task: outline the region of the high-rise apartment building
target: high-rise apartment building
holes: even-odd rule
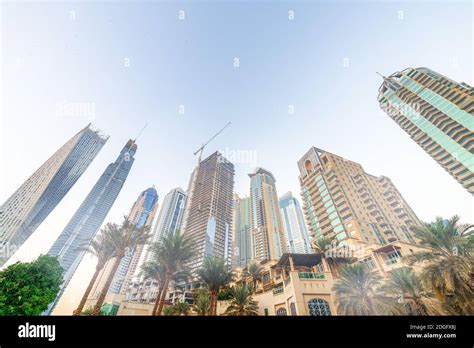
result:
[[[290,191],[281,197],[279,201],[285,234],[288,245],[287,246],[289,252],[292,253],[307,254],[311,253],[311,247],[304,217],[298,200],[293,196]]]
[[[48,216],[77,181],[93,160],[106,142],[108,137],[101,134],[98,130],[94,130],[90,124],[75,135],[58,150],[13,193],[0,208],[0,267],[8,260]]]
[[[59,299],[62,295],[83,257],[85,253],[83,249],[84,245],[88,245],[95,236],[102,224],[121,190],[134,162],[134,156],[137,150],[137,146],[134,140],[129,140],[121,151],[117,159],[108,166],[67,225],[61,233],[49,251],[49,255],[57,257],[63,269],[63,276],[64,282],[58,295],[47,311],[48,314],[53,310]]]
[[[384,176],[376,177],[365,172],[361,165],[357,163],[320,149],[313,147],[298,161],[303,208],[311,238],[317,239],[323,237],[331,240],[335,238],[343,245],[353,244],[358,241],[370,243],[386,244],[399,240],[403,242],[416,243],[410,230],[410,226],[422,226],[415,214],[390,179]]]
[[[409,134],[412,139],[416,142],[469,192],[474,195],[474,88],[464,83],[458,83],[438,73],[426,68],[409,68],[385,78],[379,90],[378,100],[382,109]]]
[[[232,212],[234,177],[234,165],[219,153],[215,153],[198,163],[191,177],[184,223],[183,233],[194,241],[196,255],[189,265],[193,274],[201,267],[204,257],[209,256],[224,258],[229,265],[231,265],[232,247]]]
[[[155,188],[151,187],[141,193],[137,200],[132,207],[129,213],[128,218],[135,226],[138,231],[144,227],[152,228],[151,226],[158,208],[158,201],[159,197]],[[110,286],[109,292],[115,294],[125,294],[128,284],[136,273],[139,262],[143,255],[145,245],[139,245],[135,250],[131,250],[121,261]],[[109,267],[112,268],[114,262],[109,262],[109,265],[106,266],[103,273],[106,274]]]
[[[182,221],[184,213],[186,201],[186,193],[180,188],[173,188],[165,197],[154,226],[151,239],[151,243],[155,243],[165,236],[169,233],[173,233],[181,229]],[[143,277],[134,277],[127,285],[125,301],[147,303],[155,301],[158,290],[158,282],[152,279],[143,279]],[[146,251],[143,259],[143,263],[148,262],[152,260],[153,255],[146,245]]]
[[[236,194],[234,195],[233,216],[233,234],[234,256],[233,267],[240,267],[245,268],[250,261],[254,259],[253,252],[253,242],[251,226],[250,207],[250,197],[240,197]]]
[[[260,261],[267,260],[278,260],[287,250],[287,244],[284,232],[283,221],[281,215],[276,187],[275,183],[276,181],[272,173],[265,169],[261,168],[256,168],[254,172],[249,175],[250,181],[251,218],[254,255],[256,260]]]

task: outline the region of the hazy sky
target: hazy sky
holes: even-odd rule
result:
[[[141,191],[154,184],[160,196],[160,204],[169,189],[180,186],[186,189],[190,174],[198,159],[192,153],[215,132],[229,121],[233,124],[209,145],[204,155],[220,150],[231,157],[238,150],[242,155],[236,163],[235,191],[245,196],[250,188],[248,174],[257,165],[274,172],[280,196],[290,190],[299,198],[297,161],[313,145],[360,163],[369,174],[389,176],[419,217],[426,221],[459,213],[464,221],[474,221],[473,197],[419,147],[407,134],[380,109],[376,98],[381,81],[376,71],[387,75],[404,68],[426,66],[455,80],[473,85],[473,6],[471,1],[447,2],[318,1],[308,2],[231,1],[157,2],[153,1],[55,2],[2,3],[1,8],[1,137],[0,204],[56,150],[90,120],[111,138],[74,187],[10,262],[32,260],[49,249],[107,165],[114,160],[127,140],[135,137],[145,123],[149,125],[139,140],[135,164],[107,220],[116,221],[129,210]],[[95,261],[88,256],[77,271],[55,313],[69,314],[78,302],[94,270]],[[67,106],[77,107],[73,114],[67,114]]]

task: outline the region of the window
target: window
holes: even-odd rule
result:
[[[287,316],[287,312],[285,308],[279,308],[276,312],[277,316]]]
[[[331,314],[330,308],[328,302],[322,299],[314,298],[308,302],[309,312],[310,316],[330,316]]]
[[[265,308],[264,311],[264,315],[267,316],[269,315],[268,308]]]
[[[290,312],[292,316],[296,316],[297,315],[296,311],[296,307],[294,302],[291,302],[290,307]]]

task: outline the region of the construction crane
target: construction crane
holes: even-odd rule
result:
[[[206,146],[214,139],[226,128],[232,123],[230,122],[229,121],[226,125],[215,134],[205,143],[198,149],[194,152],[194,156],[195,155],[199,153],[198,163],[202,162],[201,161],[203,151],[205,147]]]

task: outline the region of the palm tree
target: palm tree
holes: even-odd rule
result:
[[[194,301],[193,310],[198,314],[196,315],[204,316],[209,315],[210,311],[211,304],[210,295],[209,291],[205,288],[199,288],[194,295]]]
[[[203,282],[207,285],[211,295],[211,302],[210,315],[216,315],[217,311],[217,300],[218,294],[221,288],[229,284],[233,277],[231,270],[228,267],[223,259],[218,257],[204,257],[202,268],[198,270],[198,274]]]
[[[418,276],[414,273],[412,269],[408,267],[402,267],[391,271],[387,282],[383,285],[382,289],[385,294],[401,298],[409,315],[417,315],[419,316],[431,314],[437,315],[441,314],[439,306],[428,291],[423,286]]]
[[[258,307],[257,302],[252,299],[252,292],[251,288],[246,285],[242,285],[232,288],[232,298],[231,302],[229,306],[225,311],[225,315],[232,316],[254,316],[258,315]]]
[[[129,250],[133,250],[139,245],[146,244],[150,236],[147,225],[143,227],[139,230],[137,230],[134,224],[126,217],[120,226],[114,223],[107,223],[104,230],[107,234],[114,252],[113,253],[114,259],[110,273],[102,289],[99,297],[93,309],[93,315],[99,315],[104,301],[109,288],[121,261],[128,251]]]
[[[88,286],[82,298],[80,303],[77,308],[73,313],[74,316],[79,316],[83,311],[85,304],[101,270],[103,269],[105,265],[113,256],[114,251],[111,244],[109,236],[106,229],[101,231],[101,232],[85,249],[97,258],[97,263],[94,275],[90,281]]]
[[[246,273],[252,278],[253,286],[253,292],[255,292],[257,288],[257,282],[261,279],[262,275],[263,268],[258,263],[254,262],[253,262],[248,265]]]
[[[347,247],[340,245],[337,239],[331,240],[323,237],[312,241],[312,245],[314,253],[327,261],[328,266],[332,274],[338,274],[341,266],[352,262],[355,260],[350,255],[346,255]]]
[[[459,226],[459,216],[455,216],[448,220],[438,217],[435,222],[425,224],[421,227],[412,228],[419,241],[420,245],[428,249],[406,256],[405,259],[409,265],[423,263],[423,268],[420,274],[421,281],[427,290],[432,291],[437,299],[441,302],[446,310],[452,314],[465,315],[474,315],[474,308],[472,300],[474,297],[472,279],[474,264],[473,250],[474,242],[473,238],[465,238],[462,233],[466,231],[466,226]]]
[[[169,233],[151,246],[151,250],[153,257],[152,261],[162,267],[162,281],[159,295],[156,300],[154,308],[153,315],[161,315],[170,282],[183,276],[188,273],[186,263],[189,262],[194,255],[192,240],[182,235],[178,229],[177,231]]]
[[[189,304],[184,301],[177,301],[173,306],[173,311],[175,315],[182,316],[188,316],[190,312],[191,308]]]
[[[395,310],[397,307],[391,299],[382,295],[378,290],[382,278],[377,272],[369,270],[363,265],[358,263],[344,265],[340,269],[340,277],[332,288],[335,292],[337,307],[337,312],[342,315],[375,315],[388,314],[389,310]]]

